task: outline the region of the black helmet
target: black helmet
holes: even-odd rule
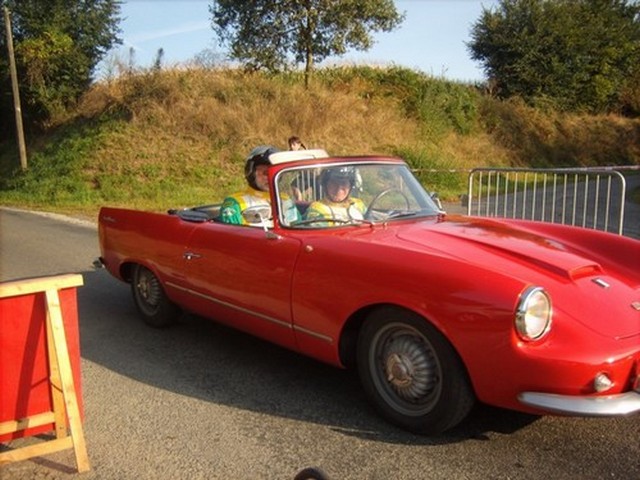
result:
[[[326,188],[327,183],[331,180],[345,180],[349,181],[350,187],[353,188],[356,182],[356,169],[351,166],[343,166],[341,167],[334,167],[323,171],[320,179],[323,189],[327,189]]]
[[[274,147],[265,145],[254,148],[250,153],[246,160],[245,167],[245,177],[248,183],[252,188],[257,190],[259,189],[256,183],[255,175],[256,167],[260,165],[270,165],[269,155],[280,151]]]

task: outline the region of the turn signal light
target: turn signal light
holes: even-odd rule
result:
[[[613,385],[613,381],[604,373],[599,373],[594,379],[593,385],[596,392],[604,392],[610,389]]]

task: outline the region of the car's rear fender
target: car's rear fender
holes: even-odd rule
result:
[[[149,212],[103,207],[99,213],[99,237],[102,262],[111,274],[123,281],[130,281],[132,277],[132,265],[141,264],[150,270],[164,283],[169,278],[181,278],[184,267],[184,247],[193,231],[200,224],[182,220],[179,216]]]

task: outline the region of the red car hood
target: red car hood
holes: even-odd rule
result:
[[[501,271],[510,276],[520,278],[525,285],[535,282],[553,292],[554,307],[563,310],[587,327],[603,335],[616,338],[627,337],[640,334],[640,313],[631,307],[632,303],[640,301],[640,288],[616,271],[608,271],[596,261],[559,240],[544,237],[533,232],[534,225],[525,230],[510,225],[505,221],[461,217],[434,224],[419,222],[398,230],[397,236],[400,240],[423,246],[495,271]],[[608,283],[609,288],[604,288],[596,283],[596,278]]]
[[[529,231],[523,231],[495,220],[469,219],[443,222],[426,228],[424,224],[414,224],[413,228],[405,229],[398,234],[398,238],[427,246],[435,247],[450,254],[460,255],[475,263],[482,263],[482,258],[478,258],[478,247],[520,261],[535,265],[557,275],[561,275],[569,279],[575,279],[590,275],[594,275],[602,272],[601,266],[596,262],[571,251],[563,244],[555,240],[543,237]],[[471,247],[476,251],[474,256],[463,255]],[[434,232],[441,238],[441,244],[434,244]],[[455,248],[451,243],[455,241]]]

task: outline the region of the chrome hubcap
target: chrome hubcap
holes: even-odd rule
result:
[[[160,286],[154,275],[148,272],[144,272],[139,277],[136,285],[140,298],[149,306],[157,306],[160,299]]]
[[[405,387],[410,384],[413,373],[413,366],[408,361],[397,354],[392,354],[387,360],[386,370],[387,374],[387,380],[392,383],[400,387]]]
[[[414,335],[404,334],[393,338],[388,341],[383,349],[384,373],[389,384],[399,397],[410,402],[416,402],[422,400],[433,391],[438,381],[437,366],[430,349],[420,338]]]

